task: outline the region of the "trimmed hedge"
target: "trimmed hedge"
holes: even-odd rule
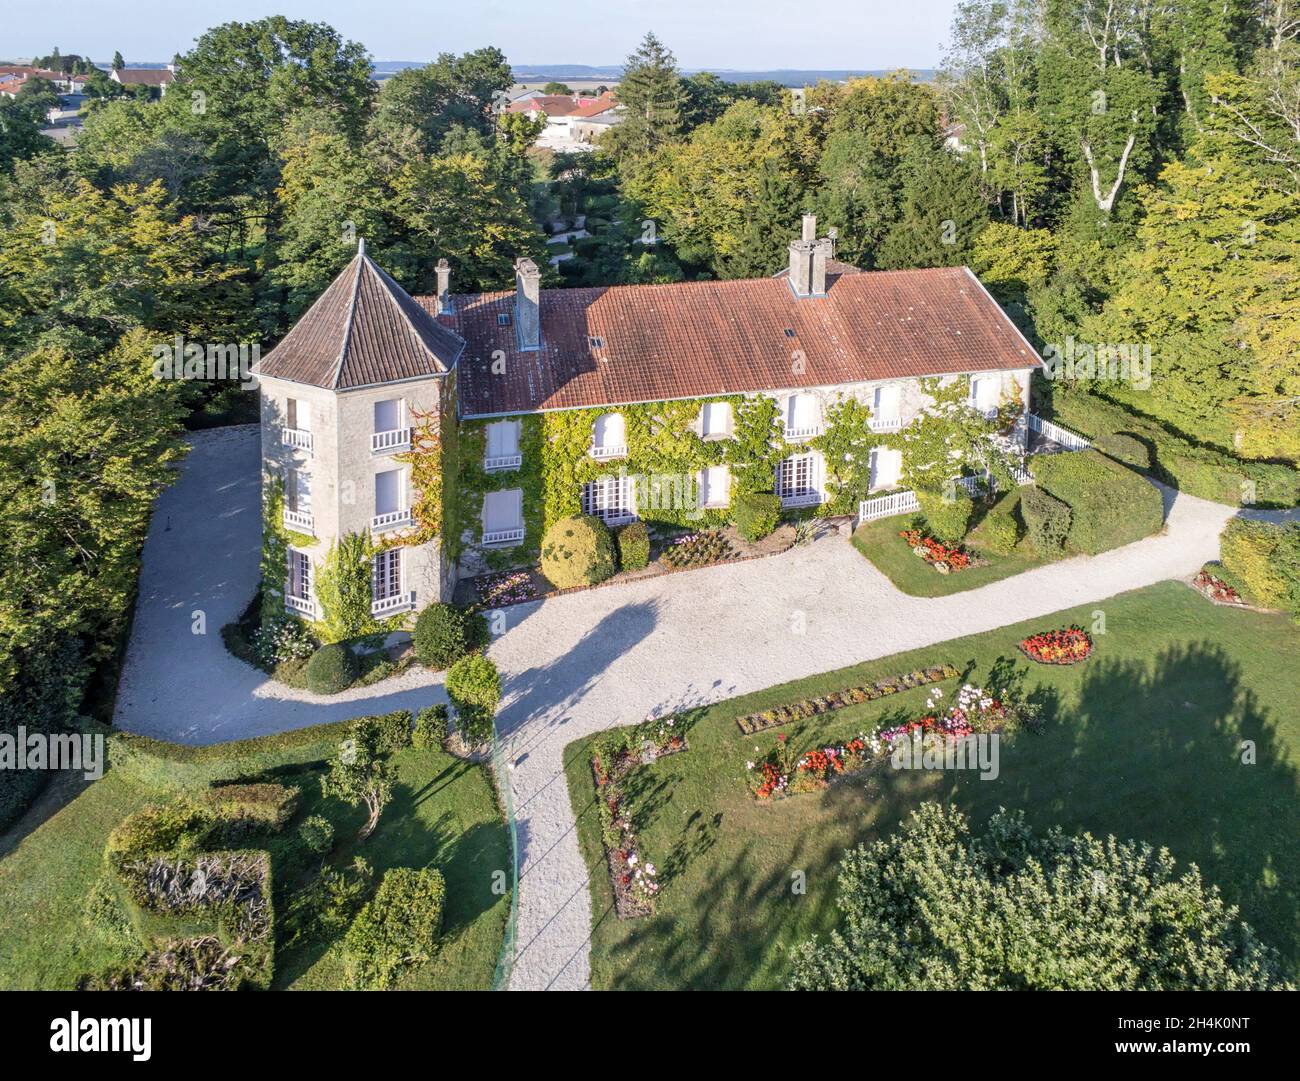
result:
[[[650,554],[650,542],[647,528],[644,522],[638,520],[622,527],[615,532],[615,538],[620,568],[624,570],[637,570],[648,566]]]
[[[348,646],[339,642],[325,644],[314,653],[308,662],[304,672],[307,688],[314,693],[326,695],[338,693],[350,686],[359,676],[359,665],[356,656]]]
[[[1277,524],[1233,518],[1222,533],[1221,558],[1223,568],[1245,600],[1257,606],[1285,610],[1300,622],[1300,523]]]
[[[416,716],[412,743],[415,748],[424,750],[441,748],[448,735],[449,725],[449,711],[446,704],[440,703],[422,709]]]
[[[752,543],[762,539],[772,533],[780,522],[781,505],[779,497],[771,493],[748,492],[739,494],[735,499],[733,513],[733,520],[738,532],[747,541]]]
[[[492,737],[492,722],[501,696],[500,677],[494,663],[486,657],[475,654],[463,658],[449,669],[445,682],[446,691],[457,711],[461,729],[472,744],[483,742]]]
[[[1300,471],[1291,465],[1240,460],[1213,448],[1200,446],[1166,429],[1155,420],[1141,416],[1095,394],[1057,390],[1053,394],[1052,413],[1055,420],[1094,439],[1117,432],[1135,438],[1152,451],[1151,474],[1164,483],[1195,496],[1234,506],[1241,504],[1248,485],[1253,486],[1253,503],[1263,506],[1291,507],[1300,502]]]
[[[421,611],[417,617],[413,633],[413,646],[417,659],[427,667],[436,670],[445,669],[467,653],[470,648],[464,614],[453,605],[435,601]]]
[[[270,783],[223,785],[212,789],[204,795],[204,803],[220,819],[222,834],[228,838],[259,829],[275,832],[283,828],[297,809],[300,793],[299,788]]]
[[[1117,461],[1143,472],[1149,471],[1151,464],[1151,453],[1149,447],[1136,437],[1120,433],[1103,433],[1094,440],[1095,449]]]
[[[600,518],[589,515],[579,515],[559,519],[546,531],[541,548],[541,571],[551,584],[560,589],[596,584],[610,577],[615,571],[614,548],[609,529]]]
[[[972,535],[972,542],[998,554],[1008,554],[1013,551],[1021,536],[1021,529],[1013,510],[1003,510],[999,509],[989,513],[977,528],[976,533]]]
[[[344,937],[342,952],[347,973],[353,986],[360,989],[382,989],[392,986],[400,970],[407,965],[427,961],[436,950],[441,932],[446,895],[445,881],[439,870],[398,867],[386,872],[372,900],[361,909]]]
[[[922,490],[915,492],[929,531],[935,538],[948,544],[958,544],[966,535],[974,509],[974,502],[964,488],[957,485],[952,493]]]
[[[1031,544],[1040,552],[1049,553],[1059,551],[1064,544],[1071,525],[1071,511],[1069,506],[1041,489],[1030,487],[1022,491],[1020,503],[1021,512]]]
[[[1095,554],[1139,540],[1159,530],[1163,524],[1163,502],[1159,491],[1135,472],[1095,450],[1033,456],[1028,464],[1038,486],[1071,507],[1071,521],[1066,541],[1085,554]]]

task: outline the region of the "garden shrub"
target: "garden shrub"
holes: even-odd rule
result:
[[[456,709],[462,730],[471,743],[480,743],[492,737],[492,723],[501,695],[499,674],[494,663],[485,656],[474,654],[461,659],[448,671],[445,684],[448,695]]]
[[[332,848],[334,839],[334,828],[328,819],[321,815],[309,815],[299,826],[298,835],[303,844],[312,852],[318,855],[324,855]]]
[[[1222,533],[1221,559],[1225,573],[1240,590],[1244,587],[1243,599],[1258,606],[1285,610],[1300,621],[1300,523],[1279,524],[1233,518]]]
[[[427,606],[417,617],[413,634],[413,646],[417,659],[427,667],[436,670],[444,670],[469,651],[465,615],[461,610],[449,604],[436,602]]]
[[[974,508],[973,500],[963,488],[956,486],[953,491],[945,492],[918,490],[916,494],[930,534],[948,544],[957,544],[965,537]]]
[[[1043,553],[1052,553],[1060,550],[1069,532],[1071,523],[1071,511],[1068,505],[1036,487],[1027,487],[1022,492],[1020,502],[1021,513],[1029,539],[1036,550]]]
[[[270,783],[225,785],[211,789],[204,797],[204,802],[219,820],[222,834],[227,838],[233,838],[254,830],[263,829],[274,832],[283,829],[297,808],[300,795],[299,788]]]
[[[441,748],[448,735],[449,710],[445,704],[439,703],[421,710],[416,717],[412,743],[415,748],[425,750]]]
[[[185,797],[180,797],[166,804],[148,804],[124,819],[110,832],[104,853],[110,866],[117,869],[128,863],[160,853],[187,855],[197,852],[211,835],[215,820],[211,809]]]
[[[1136,437],[1122,433],[1104,433],[1096,438],[1093,442],[1095,449],[1117,461],[1143,472],[1149,471],[1151,465],[1151,454],[1148,446]]]
[[[410,746],[412,741],[412,716],[409,710],[396,710],[388,713],[360,719],[353,724],[373,723],[378,734],[374,744],[380,753],[391,753]]]
[[[977,530],[979,545],[995,553],[1006,554],[1011,553],[1020,539],[1021,531],[1013,509],[1007,510],[998,508],[989,513],[980,524]]]
[[[755,492],[747,492],[736,496],[733,514],[733,519],[737,530],[744,539],[752,543],[762,539],[772,533],[779,523],[781,509],[780,498],[773,493]]]
[[[314,693],[327,695],[338,693],[350,686],[357,678],[359,666],[356,656],[346,644],[336,642],[324,645],[312,655],[306,666],[305,673],[307,688]]]
[[[615,571],[614,549],[609,529],[597,516],[579,515],[559,519],[546,532],[541,547],[541,571],[551,584],[560,589],[596,584],[610,577]]]
[[[624,570],[637,570],[648,566],[650,554],[650,542],[647,528],[644,522],[638,520],[622,527],[616,531],[615,536],[620,567]]]
[[[373,880],[373,867],[362,857],[356,855],[350,865],[341,868],[325,867],[305,889],[296,892],[290,900],[285,920],[285,945],[292,945],[300,939],[314,935],[333,938],[345,930],[361,908],[371,891]]]
[[[445,892],[444,877],[435,869],[419,869],[399,867],[386,871],[373,899],[362,908],[349,928],[343,942],[344,964],[352,985],[361,989],[383,989],[391,986],[402,967],[427,961],[436,950],[442,927]]]
[[[1073,547],[1087,554],[1095,554],[1139,540],[1159,530],[1163,523],[1163,503],[1159,491],[1138,474],[1095,450],[1033,456],[1029,465],[1038,487],[1071,507],[1071,521],[1067,539]]]

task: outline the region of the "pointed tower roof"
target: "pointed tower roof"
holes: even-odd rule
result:
[[[363,242],[354,258],[277,345],[255,368],[258,374],[340,391],[445,373],[453,367],[466,344],[461,337],[443,325],[417,303],[365,253]]]

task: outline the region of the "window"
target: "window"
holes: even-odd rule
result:
[[[792,394],[787,400],[784,422],[785,426],[785,438],[790,439],[806,438],[820,434],[820,406],[816,396],[809,394]]]
[[[897,429],[900,425],[900,408],[901,390],[898,384],[875,387],[871,409],[871,429],[876,430]]]
[[[521,464],[522,458],[519,452],[520,422],[516,420],[506,420],[488,424],[486,430],[485,469],[489,470],[515,468]]]
[[[819,461],[817,454],[804,454],[790,457],[781,462],[777,474],[777,492],[783,502],[791,506],[814,505],[821,502]]]
[[[877,446],[870,452],[870,470],[869,489],[892,487],[898,484],[901,477],[902,455],[899,450]]]
[[[496,544],[517,543],[523,540],[525,530],[524,526],[522,500],[523,492],[518,488],[487,492],[484,497],[482,516],[484,544]]]
[[[397,469],[376,473],[375,478],[375,516],[395,513],[403,510],[403,470]]]
[[[310,414],[310,403],[298,399],[290,398],[286,400],[286,427],[292,430],[311,431]]]
[[[636,519],[635,500],[635,482],[631,477],[610,475],[584,484],[581,495],[583,513],[596,515],[608,524],[614,524]]]
[[[732,408],[730,403],[726,402],[706,403],[702,408],[700,420],[701,437],[706,439],[713,438],[726,438],[732,434]]]
[[[311,588],[311,562],[307,555],[291,548],[288,553],[288,570],[287,591],[289,597],[299,601],[309,601]]]
[[[592,453],[592,457],[621,457],[627,453],[624,417],[616,412],[599,417],[594,425]]]
[[[374,423],[373,432],[382,433],[398,430],[405,427],[404,418],[404,399],[392,399],[374,402]]]
[[[604,349],[605,344],[603,337],[599,336],[588,336],[589,346],[592,350]]]
[[[285,471],[285,509],[296,514],[309,514],[311,510],[311,503],[310,474],[305,470],[298,468],[290,468]]]
[[[972,407],[988,417],[996,412],[1000,397],[1000,380],[996,377],[984,377],[971,378],[970,387],[970,403]]]
[[[502,313],[498,313],[497,318],[497,322],[499,326],[507,326],[511,325],[511,316],[507,311]]]
[[[706,467],[698,473],[699,493],[699,506],[704,507],[726,507],[729,503],[730,474],[727,465]]]
[[[374,601],[390,600],[401,596],[402,591],[401,558],[402,548],[390,548],[375,555],[372,565],[372,597]]]

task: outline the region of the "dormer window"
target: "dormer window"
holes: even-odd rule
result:
[[[708,440],[730,438],[733,434],[733,415],[731,403],[726,402],[706,403],[702,408],[699,421],[701,438]]]
[[[486,425],[484,469],[488,472],[518,468],[522,463],[522,456],[519,449],[520,422],[516,420],[503,420]]]
[[[820,435],[822,431],[820,403],[815,395],[803,393],[789,395],[787,399],[783,418],[784,424],[784,438],[788,441],[800,441]]]
[[[593,428],[593,442],[590,453],[592,457],[600,459],[625,457],[627,453],[625,421],[620,413],[609,413],[598,418]]]

